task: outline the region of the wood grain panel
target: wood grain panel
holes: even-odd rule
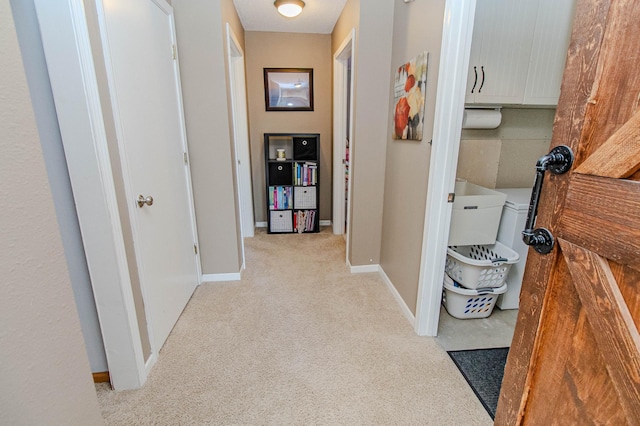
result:
[[[640,199],[640,182],[606,178],[599,178],[591,176],[573,174],[571,180],[571,187],[567,194],[566,205],[557,235],[589,249],[604,257],[640,269]]]
[[[591,252],[575,245],[565,240],[559,239],[559,243],[567,259],[569,268],[582,305],[586,310],[598,346],[606,355],[603,360],[627,418],[632,419],[640,419],[640,351],[640,335],[606,260]]]
[[[574,173],[568,175],[550,176],[543,191],[537,225],[548,228],[561,242],[547,257],[530,251],[521,296],[521,308],[512,347],[509,356],[495,424],[621,424],[636,423],[640,416],[640,338],[631,310],[626,308],[626,300],[631,300],[637,313],[636,293],[638,276],[634,270],[640,257],[638,242],[638,193],[634,183]],[[577,13],[554,128],[552,147],[565,142],[575,151],[577,168],[630,119],[638,112],[640,100],[640,36],[640,2],[628,0],[579,0]],[[610,269],[606,260],[589,249],[630,265]],[[613,273],[626,279],[618,288]],[[624,144],[628,135],[610,143]],[[635,164],[623,166],[628,171],[633,171]],[[562,256],[567,256],[567,265],[561,266]],[[614,167],[610,162],[597,170]],[[571,277],[566,277],[567,266],[571,271]],[[639,172],[634,172],[633,179],[639,178]],[[591,171],[597,166],[586,164]],[[574,303],[576,292],[580,303]],[[562,308],[573,312],[562,314]],[[552,295],[563,299],[554,301]],[[575,244],[587,246],[579,249]]]
[[[582,211],[589,210],[595,210],[592,215],[601,219],[628,226],[632,232],[636,229],[640,230],[640,191],[640,182],[625,180],[598,177],[575,174],[571,178],[571,187],[567,194],[566,203],[566,209]]]
[[[542,327],[539,331],[541,337],[539,343],[539,348],[547,348],[550,342],[561,341],[570,346],[572,339],[576,332],[574,325],[577,321],[580,304],[577,293],[568,291],[563,285],[553,285],[547,289],[544,307],[545,316],[541,320]],[[568,359],[561,351],[542,350],[536,361],[536,371],[541,369],[545,372],[544,376],[533,374],[529,383],[530,393],[527,403],[548,407],[546,411],[535,420],[542,424],[551,424],[557,413],[558,407],[553,403],[559,399],[563,391],[557,384],[561,383],[565,372]],[[563,259],[559,258],[560,264],[556,271],[556,276],[564,282],[570,281],[570,275]],[[556,383],[550,387],[550,382]],[[529,420],[525,415],[524,420]]]
[[[564,259],[560,259],[562,263],[558,268],[553,287],[549,289],[544,311],[542,335],[539,357],[536,363],[536,374],[532,383],[528,406],[543,407],[542,410],[525,410],[524,423],[547,425],[590,424],[625,424],[624,418],[616,392],[612,388],[610,379],[589,323],[587,314],[583,308]]]
[[[568,392],[563,400],[564,394],[558,399],[567,403],[555,403],[563,408],[556,410],[555,421],[559,424],[572,424],[576,425],[595,424],[611,424],[622,425],[626,424],[625,416],[616,393],[612,387],[611,380],[607,371],[604,367],[604,356],[597,345],[592,328],[588,320],[588,314],[584,308],[580,312],[579,320],[576,326],[576,334],[573,336],[571,350],[568,354],[568,361],[563,380]],[[572,410],[574,417],[571,422],[566,422],[565,413]],[[569,280],[567,285],[572,293],[577,294],[575,287]]]
[[[632,175],[640,169],[640,111],[635,113],[631,119],[619,129],[575,170],[576,173],[595,175],[614,178],[626,178]]]
[[[566,145],[577,151],[589,96],[596,73],[597,59],[604,35],[604,28],[603,24],[611,6],[611,0],[578,0],[578,2],[554,126],[551,146]],[[537,326],[540,322],[540,316],[548,278],[557,255],[557,250],[545,257],[530,249],[521,294],[518,318],[508,359],[495,421],[496,425],[510,425],[519,424],[522,420],[528,392],[531,386],[530,366],[535,366],[534,350],[537,340]],[[564,197],[568,184],[568,175],[554,176],[545,181],[545,188],[541,198],[541,206],[538,216],[538,222],[553,232],[564,205]]]
[[[576,164],[580,164],[585,159],[592,155],[600,146],[635,114],[638,106],[640,91],[640,73],[628,71],[638,68],[638,55],[640,51],[640,37],[634,36],[640,33],[640,21],[634,18],[640,15],[640,2],[633,0],[620,0],[612,3],[607,22],[607,27],[597,63],[597,71],[588,102],[586,114],[588,118],[584,123],[581,139],[580,149],[576,154]],[[624,37],[619,35],[630,35]]]
[[[627,306],[632,316],[637,329],[640,329],[640,272],[609,260],[609,265]]]

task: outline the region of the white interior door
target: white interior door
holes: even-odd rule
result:
[[[186,144],[176,55],[172,8],[162,1],[140,0],[102,0],[101,26],[109,82],[130,214],[132,221],[135,248],[153,351],[157,353],[164,343],[198,283],[198,263],[194,245],[194,224],[186,157]],[[138,205],[136,200],[140,194],[142,198],[153,197],[153,203]]]

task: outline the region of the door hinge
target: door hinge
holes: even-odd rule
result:
[[[188,165],[188,157],[187,152],[184,152],[183,155],[184,164],[187,165]]]
[[[193,245],[194,251],[194,252],[197,256],[198,252],[198,249],[196,244]]]
[[[174,44],[172,44],[172,54],[173,60],[176,60],[177,58],[177,46]]]

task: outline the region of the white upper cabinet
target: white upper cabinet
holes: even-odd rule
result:
[[[570,38],[573,20],[575,13],[575,0],[539,0],[539,5],[529,64],[528,75],[524,98],[524,104],[533,105],[557,105],[560,89]]]
[[[573,17],[575,0],[479,0],[477,5],[467,87],[466,104],[510,104],[555,105],[557,102]]]
[[[523,102],[529,60],[537,10],[537,1],[491,0],[481,0],[477,2],[468,83],[467,102],[492,104],[497,103],[517,104]]]

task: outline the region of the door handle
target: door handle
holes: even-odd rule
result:
[[[481,66],[482,76],[482,81],[478,91],[480,94],[483,87],[485,80],[485,75],[484,66]]]
[[[522,232],[522,237],[525,244],[531,246],[540,254],[548,254],[553,249],[554,243],[554,238],[550,231],[545,228],[534,228],[536,220],[539,201],[543,183],[545,170],[548,170],[555,174],[563,174],[570,170],[574,160],[574,155],[572,151],[568,146],[561,145],[552,149],[550,153],[540,158],[536,164],[536,175],[531,197],[525,228]]]
[[[153,203],[154,201],[152,196],[147,196],[146,199],[143,195],[139,195],[136,201],[139,207],[140,208],[144,207],[145,204],[149,206],[153,205]]]

